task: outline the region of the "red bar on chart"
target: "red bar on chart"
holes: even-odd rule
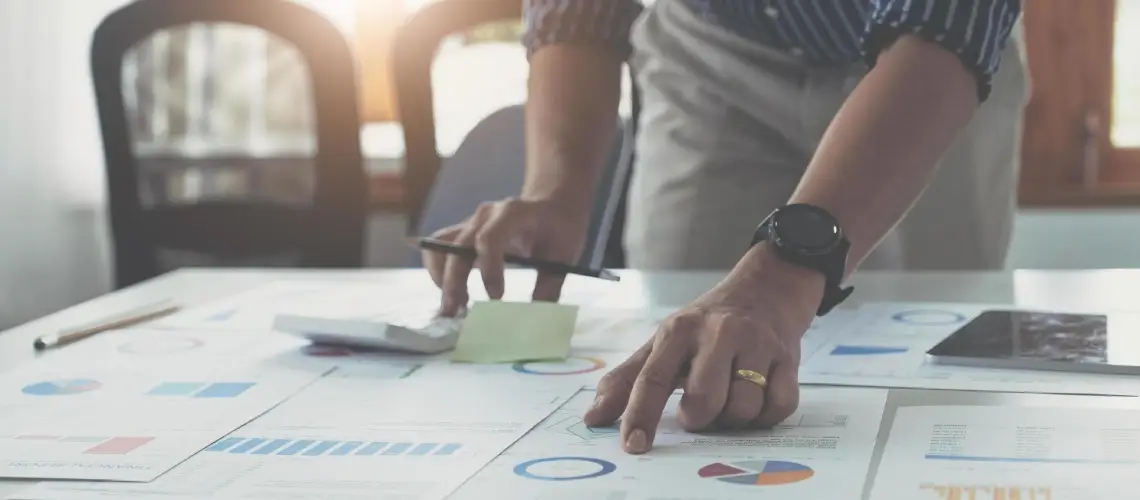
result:
[[[118,455],[127,454],[154,440],[152,437],[114,437],[83,452],[85,454],[97,454]]]

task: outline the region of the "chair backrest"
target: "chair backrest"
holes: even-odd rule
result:
[[[431,67],[436,51],[447,36],[490,22],[521,18],[522,2],[515,0],[443,0],[424,7],[403,26],[396,39],[394,52],[396,98],[405,137],[405,207],[409,236],[420,236],[461,221],[473,212],[479,203],[517,195],[521,189],[525,172],[525,115],[522,105],[504,108],[480,122],[464,140],[451,158],[442,159],[437,148]],[[624,254],[621,248],[626,190],[633,157],[632,127],[619,122],[619,130],[602,178],[592,213],[587,243],[580,264],[624,268]],[[414,266],[420,263],[418,253],[411,258]],[[635,89],[634,110],[638,109]]]
[[[117,288],[160,274],[159,253],[162,249],[218,256],[237,261],[289,251],[299,254],[298,265],[309,267],[356,267],[362,265],[368,190],[360,146],[360,124],[354,59],[346,38],[330,21],[310,9],[287,0],[138,0],[109,15],[97,28],[91,50],[91,65],[104,146]],[[147,208],[140,196],[140,161],[132,145],[131,129],[123,92],[123,62],[130,50],[158,32],[197,23],[241,25],[266,31],[296,48],[308,70],[315,114],[316,142],[311,203],[302,208],[281,206],[257,201],[207,201],[190,205],[175,205]]]

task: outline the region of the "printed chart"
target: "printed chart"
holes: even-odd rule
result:
[[[594,388],[600,379],[611,369],[627,359],[629,354],[621,352],[574,349],[569,357],[563,360],[543,361],[535,361],[495,364],[476,364],[441,362],[427,362],[410,377],[440,380],[455,380],[477,377],[485,378],[490,377],[527,383],[533,383],[546,379],[552,382],[573,383],[585,388]]]
[[[868,304],[863,306],[847,327],[833,336],[811,355],[801,367],[801,383],[814,384],[921,388],[1001,392],[1038,392],[1066,394],[1137,395],[1140,391],[1131,377],[1121,376],[962,367],[931,364],[927,359],[927,351],[984,310],[1000,307],[992,305],[903,303],[899,304]]]
[[[809,479],[814,475],[814,471],[808,466],[794,462],[773,460],[762,460],[760,461],[750,461],[734,462],[730,464],[716,463],[705,466],[698,471],[698,475],[703,478],[714,478],[720,481],[729,483],[761,486],[780,485],[795,483]]]
[[[872,492],[873,500],[919,499],[958,500],[968,499],[987,500],[1001,499],[1077,500],[1118,498],[1118,492],[1131,491],[1139,484],[1134,472],[1140,464],[1140,410],[961,406],[901,408],[896,416]]]
[[[771,430],[692,434],[685,432],[675,420],[679,396],[671,398],[657,432],[652,454],[630,455],[622,451],[617,428],[589,428],[580,419],[593,400],[593,391],[582,391],[474,477],[456,493],[455,499],[616,498],[643,500],[658,498],[713,498],[729,500],[754,499],[759,494],[768,499],[832,498],[835,491],[861,491],[871,457],[887,395],[885,390],[804,387],[800,410],[782,426]]]
[[[515,466],[514,473],[523,478],[547,481],[572,481],[590,479],[606,475],[618,469],[614,463],[604,460],[590,457],[556,456],[525,461]]]
[[[345,441],[330,440],[228,437],[208,447],[205,451],[239,454],[315,457],[326,456],[451,456],[462,450],[462,443],[437,443]]]
[[[205,450],[149,484],[82,482],[46,482],[23,492],[19,498],[30,500],[90,500],[112,498],[162,498],[174,500],[197,500],[203,498],[319,498],[326,500],[376,498],[377,492],[404,500],[442,500],[579,390],[570,386],[552,388],[506,384],[499,386],[407,380],[391,381],[325,378],[233,433],[205,446]],[[392,411],[360,412],[362,402],[388,408]]]
[[[0,477],[42,479],[80,479],[120,481],[149,481],[296,393],[320,375],[299,372],[283,373],[243,373],[215,380],[210,368],[193,373],[171,369],[176,381],[164,381],[147,372],[92,370],[80,376],[73,367],[50,364],[32,365],[0,377],[0,430]]]
[[[90,379],[66,379],[64,380],[59,380],[36,382],[25,386],[22,390],[24,394],[36,396],[59,396],[81,394],[97,390],[103,386],[99,381]]]

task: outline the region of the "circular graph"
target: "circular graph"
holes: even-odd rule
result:
[[[103,385],[96,380],[84,379],[69,379],[67,380],[46,381],[33,384],[23,387],[22,392],[29,395],[42,396],[72,395],[93,391],[98,389]]]
[[[158,355],[182,352],[193,350],[203,346],[204,342],[198,339],[189,337],[169,336],[158,336],[151,338],[144,338],[130,341],[119,346],[118,351],[129,354],[152,355]]]
[[[951,311],[933,310],[913,310],[900,312],[892,316],[893,321],[914,325],[930,326],[955,325],[967,320],[965,316],[959,313]]]
[[[604,368],[606,366],[604,361],[599,359],[586,357],[570,357],[563,361],[532,361],[515,363],[512,368],[517,372],[526,374],[537,375],[572,375],[588,373]]]
[[[806,480],[813,476],[814,472],[810,467],[793,462],[765,460],[749,461],[734,462],[730,464],[720,463],[714,463],[703,467],[698,471],[698,475],[703,478],[709,478],[728,483],[759,486],[769,486],[795,483]]]
[[[514,467],[514,473],[519,476],[531,479],[551,481],[564,481],[588,479],[603,476],[616,470],[616,465],[604,460],[586,457],[550,457],[523,462]]]
[[[347,357],[353,355],[353,351],[347,347],[315,344],[304,346],[303,351],[305,355],[317,357]]]

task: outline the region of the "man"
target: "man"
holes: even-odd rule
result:
[[[625,240],[630,267],[646,269],[732,269],[720,284],[667,320],[648,344],[606,376],[585,419],[589,425],[608,425],[620,419],[624,448],[633,454],[649,451],[665,403],[676,386],[685,388],[677,417],[688,430],[774,425],[798,406],[799,340],[816,314],[824,314],[850,293],[839,286],[856,266],[883,268],[997,268],[1003,266],[1015,203],[1016,155],[1025,84],[1018,53],[1009,39],[1022,9],[1018,0],[658,0],[644,12],[633,0],[530,0],[525,3],[530,64],[527,177],[520,197],[484,205],[466,221],[434,235],[478,247],[476,261],[426,254],[427,267],[443,291],[442,314],[455,314],[467,301],[466,280],[475,264],[492,299],[503,296],[503,252],[574,262],[581,250],[600,169],[614,133],[622,61],[629,57],[644,95]],[[558,300],[561,277],[540,275],[533,291],[534,300]]]

